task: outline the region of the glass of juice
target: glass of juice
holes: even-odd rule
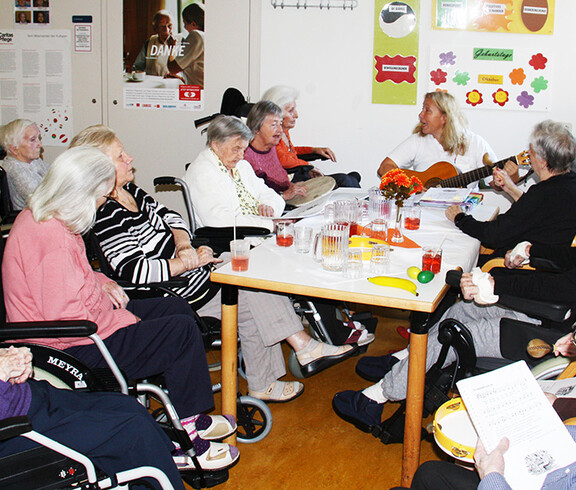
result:
[[[244,240],[233,240],[230,242],[231,260],[232,270],[240,272],[248,270],[250,245],[248,241]]]
[[[417,230],[420,228],[421,216],[421,209],[419,205],[413,205],[404,208],[404,228],[407,230]]]
[[[423,247],[422,264],[421,271],[430,271],[435,274],[439,273],[441,268],[442,258],[442,249],[437,247]]]
[[[292,222],[278,222],[276,225],[276,244],[281,247],[289,247],[293,245],[294,237],[294,226]]]

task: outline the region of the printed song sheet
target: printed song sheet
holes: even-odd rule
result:
[[[548,473],[576,461],[576,445],[549,402],[525,363],[521,361],[485,374],[462,380],[457,383],[460,392],[475,428],[487,451],[491,453],[503,436],[510,440],[510,447],[504,456],[505,462],[505,477],[512,488],[539,489]]]

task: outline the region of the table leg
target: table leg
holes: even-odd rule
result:
[[[221,370],[222,380],[222,414],[232,415],[236,417],[237,411],[236,401],[238,388],[237,387],[237,350],[238,328],[237,318],[238,304],[238,291],[237,287],[228,285],[223,285],[221,294],[222,300],[222,320],[221,337],[222,366]],[[236,444],[236,434],[226,439],[229,444]]]
[[[409,362],[404,440],[402,469],[401,486],[409,488],[411,484],[413,476],[419,464],[423,406],[426,369],[427,343],[428,334],[426,329],[425,333],[417,333],[411,332],[410,337]]]

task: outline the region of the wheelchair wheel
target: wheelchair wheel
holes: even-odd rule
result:
[[[563,372],[570,362],[569,360],[563,357],[557,357],[555,358],[546,360],[531,369],[531,371],[535,378],[538,380],[554,379]]]
[[[237,426],[238,424],[237,435],[238,441],[244,443],[255,443],[260,441],[266,437],[270,432],[272,428],[272,414],[266,403],[258,399],[248,396],[240,396],[237,401]]]
[[[288,366],[290,371],[293,376],[300,379],[304,379],[305,377],[302,372],[301,367],[297,359],[296,353],[292,350],[289,354],[288,361]]]

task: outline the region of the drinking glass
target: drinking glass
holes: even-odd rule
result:
[[[294,229],[294,243],[296,248],[296,252],[303,254],[309,253],[311,247],[313,230],[311,227],[301,226],[296,226]]]
[[[288,247],[292,246],[294,239],[294,226],[292,222],[278,222],[276,225],[276,244],[281,247]]]
[[[232,240],[230,243],[231,259],[232,271],[244,271],[248,270],[250,245],[248,241],[244,240]]]
[[[357,279],[362,277],[363,262],[362,257],[362,248],[349,248],[347,252],[347,256],[343,268],[343,273],[345,277],[353,279]]]
[[[423,253],[422,258],[422,271],[430,271],[436,274],[440,272],[442,260],[442,249],[437,247],[432,247],[426,246],[422,248]]]
[[[370,273],[374,275],[384,275],[389,273],[390,267],[390,247],[385,244],[374,244],[372,250],[372,255],[370,261]]]

